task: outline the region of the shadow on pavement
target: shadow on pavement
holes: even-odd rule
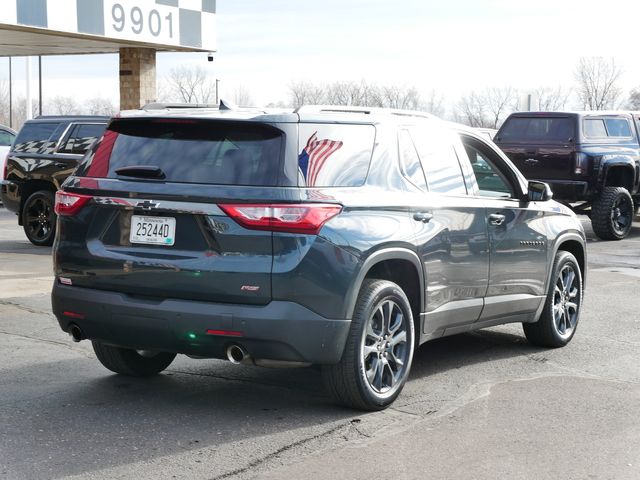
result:
[[[257,437],[349,419],[362,413],[332,405],[323,388],[320,371],[316,368],[277,370],[231,365],[226,362],[212,360],[196,361],[181,358],[162,375],[149,379],[135,379],[110,374],[94,359],[79,359],[40,364],[0,372],[0,390],[5,393],[0,400],[0,451],[10,470],[23,478],[41,478],[44,466],[54,476],[78,474],[201,448],[241,441],[249,443]],[[503,358],[529,354],[537,350],[527,345],[523,337],[494,331],[484,331],[432,341],[418,350],[414,362],[410,382],[444,371]]]

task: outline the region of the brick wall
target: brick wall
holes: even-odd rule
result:
[[[120,48],[120,110],[137,109],[148,103],[155,102],[157,97],[156,78],[156,52],[154,49],[142,48]]]

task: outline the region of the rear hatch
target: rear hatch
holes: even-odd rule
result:
[[[513,115],[509,117],[496,135],[494,141],[528,179],[552,180],[571,180],[575,178],[576,156],[575,142],[576,138],[576,120],[573,116],[543,115],[538,114],[529,116]]]
[[[252,213],[259,219],[265,203],[277,204],[289,200],[292,182],[285,176],[286,136],[292,134],[297,145],[297,129],[295,124],[271,125],[259,122],[159,118],[155,119],[119,119],[111,123],[102,139],[92,150],[59,195],[60,231],[55,250],[56,275],[76,286],[115,291],[143,297],[178,298],[226,303],[265,304],[271,300],[271,274],[273,258],[272,231],[260,230],[260,224],[247,228],[240,225],[244,221],[250,222]],[[260,207],[250,207],[252,202],[260,203]],[[228,206],[235,202],[242,205]]]

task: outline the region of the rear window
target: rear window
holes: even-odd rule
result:
[[[244,122],[210,121],[182,119],[146,119],[142,120],[123,120],[112,122],[99,145],[88,155],[76,174],[89,177],[132,178],[115,173],[121,168],[138,166],[159,168],[165,176],[163,180],[169,182],[259,186],[274,186],[279,183],[284,137],[283,131],[267,125]]]
[[[13,149],[14,152],[27,153],[37,153],[47,148],[52,148],[56,142],[49,142],[52,136],[60,123],[39,123],[28,123],[22,128],[17,137]]]
[[[551,142],[556,141],[561,142],[565,142],[575,137],[574,119],[567,117],[510,117],[504,124],[497,137],[499,142],[523,142],[530,141]]]

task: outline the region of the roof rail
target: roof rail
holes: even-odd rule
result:
[[[435,118],[433,115],[423,112],[411,110],[396,109],[375,107],[349,106],[319,105],[304,105],[297,108],[293,113],[349,113],[372,114],[381,114],[401,116],[425,118]]]
[[[221,112],[226,111],[257,111],[265,113],[264,109],[257,107],[241,107],[225,99],[220,99],[220,104],[203,104],[181,103],[162,103],[158,102],[150,103],[142,107],[142,110],[146,111],[165,110],[169,110],[171,109],[176,110],[199,109],[213,109]]]
[[[210,104],[201,104],[179,103],[162,103],[156,102],[154,103],[150,103],[143,106],[142,110],[148,111],[155,110],[178,109],[202,109],[206,108],[213,109],[217,109],[220,107],[218,105]]]

